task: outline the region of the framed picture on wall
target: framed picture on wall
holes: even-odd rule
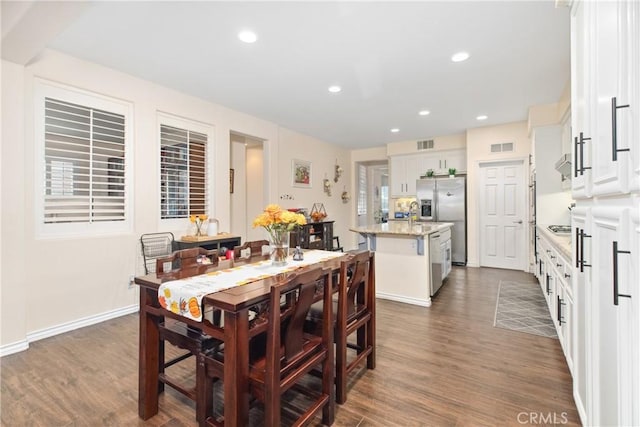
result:
[[[311,188],[312,168],[311,162],[297,159],[292,159],[292,186],[295,187],[307,188]]]

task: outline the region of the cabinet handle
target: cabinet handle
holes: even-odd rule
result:
[[[563,265],[559,263],[556,263],[557,268],[558,267],[561,267]]]
[[[580,151],[579,149],[580,165],[580,175],[583,175],[585,170],[591,169],[591,167],[585,167],[584,164],[584,145],[586,142],[591,140],[591,138],[585,138],[583,132],[580,132],[579,137]]]
[[[549,274],[546,274],[546,291],[548,296],[551,293],[550,288],[550,278]]]
[[[626,152],[631,150],[629,148],[623,149],[617,149],[617,110],[621,108],[628,108],[630,104],[622,105],[617,105],[617,97],[612,97],[611,101],[612,119],[612,160],[617,162],[617,152]]]
[[[557,296],[557,318],[559,325],[562,325],[564,323],[562,315],[562,305],[564,305],[563,299],[558,295]]]
[[[578,154],[579,147],[578,136],[574,137],[574,177],[576,177],[577,178],[579,170],[579,152]]]
[[[446,170],[447,166],[447,161],[445,158],[444,163],[444,167]]]
[[[625,294],[619,294],[618,289],[618,254],[629,254],[632,252],[628,251],[618,250],[618,241],[613,241],[613,289],[614,305],[619,305],[618,303],[619,297],[631,298],[631,295]]]
[[[555,259],[556,257],[554,255],[550,255],[550,259]]]
[[[571,278],[571,275],[566,273],[564,273],[564,277],[567,278]]]
[[[580,271],[584,273],[584,267],[591,267],[591,265],[586,263],[584,259],[584,239],[587,238],[591,238],[592,236],[585,233],[583,229],[581,229],[580,232],[580,252],[581,256],[580,263]]]
[[[580,256],[580,244],[579,246],[580,238],[580,230],[577,226],[575,229],[576,234],[575,237],[576,257],[576,268],[579,268],[581,263]]]
[[[543,263],[541,259],[539,261],[539,275],[542,275],[543,273]]]

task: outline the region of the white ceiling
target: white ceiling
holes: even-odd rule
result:
[[[290,129],[348,148],[376,147],[394,141],[414,140],[464,132],[468,128],[526,120],[529,106],[557,102],[568,81],[570,66],[569,35],[569,11],[550,0],[540,1],[352,2],[98,2],[66,15],[43,38],[42,45],[85,59],[275,122]],[[236,34],[247,27],[259,35],[256,44],[240,43]],[[22,24],[22,33],[34,35],[39,20],[22,19],[13,30]],[[449,57],[461,50],[471,53],[470,60],[454,64]],[[342,85],[343,91],[333,95],[326,90],[332,84]],[[417,115],[422,108],[432,111],[428,117]],[[490,117],[482,123],[474,118],[483,113]],[[49,12],[49,28],[56,18],[54,12]],[[400,128],[400,132],[392,135],[390,128]],[[3,28],[3,51],[7,48]]]

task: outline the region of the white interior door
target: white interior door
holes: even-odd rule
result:
[[[524,175],[524,161],[506,161],[500,162],[485,163],[480,165],[480,240],[480,266],[521,270],[525,270],[526,252],[526,213]]]

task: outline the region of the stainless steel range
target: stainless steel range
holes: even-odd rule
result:
[[[554,233],[559,234],[570,234],[571,232],[571,226],[567,225],[550,225],[549,224],[548,229]]]

